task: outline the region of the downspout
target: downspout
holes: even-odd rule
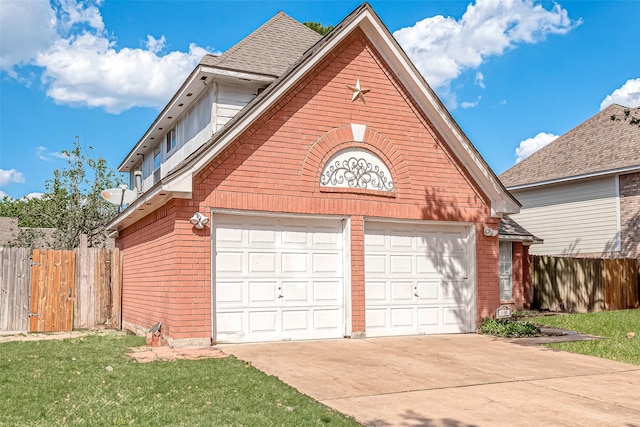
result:
[[[216,133],[218,129],[218,125],[217,120],[218,113],[219,91],[218,82],[214,81],[212,89],[214,92],[212,109],[211,114],[211,127],[212,135]]]

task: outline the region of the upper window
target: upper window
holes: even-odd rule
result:
[[[160,145],[159,145],[154,148],[153,153],[153,169],[154,171],[160,168],[161,164],[161,150]]]
[[[347,148],[339,151],[330,158],[324,166],[320,180],[321,187],[346,188],[376,190],[389,192],[393,191],[394,187],[389,169],[379,157],[366,149],[358,148]]]
[[[166,151],[167,153],[174,149],[177,144],[175,127],[166,134]]]

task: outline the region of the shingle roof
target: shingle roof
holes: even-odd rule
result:
[[[499,236],[507,239],[505,240],[511,240],[508,238],[514,238],[524,240],[529,240],[535,243],[541,243],[544,241],[538,238],[528,231],[509,216],[505,215],[500,221],[499,226]]]
[[[220,56],[206,55],[200,64],[237,71],[247,72],[270,75],[277,77],[281,75],[312,46],[319,40],[322,36],[282,12],[278,12],[275,16],[254,31]]]
[[[614,103],[603,110],[498,176],[507,188],[515,186],[523,185],[636,166],[640,167],[640,128],[622,120],[613,121],[610,117],[624,118],[624,110],[630,109]],[[638,117],[640,109],[632,109]]]

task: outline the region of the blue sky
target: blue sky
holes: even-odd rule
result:
[[[16,198],[45,191],[45,181],[53,177],[53,170],[66,166],[61,151],[70,148],[76,136],[116,168],[205,52],[223,52],[281,10],[301,22],[312,21],[335,25],[361,3],[357,1],[216,1],[212,0],[152,1],[0,0],[0,194]],[[497,175],[534,150],[589,118],[612,102],[631,107],[640,106],[640,62],[635,37],[640,19],[640,1],[572,1],[488,0],[462,1],[370,1],[371,5],[397,39]]]

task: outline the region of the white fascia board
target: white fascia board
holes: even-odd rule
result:
[[[509,186],[506,188],[510,191],[540,187],[548,185],[563,183],[585,179],[604,177],[611,175],[618,175],[639,172],[640,170],[640,165],[595,172],[591,173],[572,176],[531,183]]]
[[[167,181],[168,182],[162,182],[162,190],[168,192],[174,193],[174,196],[180,198],[191,198],[192,191],[193,175],[190,173],[179,174],[179,175],[176,179]]]
[[[205,67],[207,72],[214,75],[214,79],[217,77],[226,77],[238,79],[254,81],[268,83],[273,82],[277,77],[268,75],[249,73],[251,72],[243,72],[214,67]]]
[[[148,191],[140,194],[133,202],[128,205],[126,209],[109,222],[106,227],[109,230],[118,230],[122,229],[124,223],[138,212],[140,208],[146,205],[151,205],[157,203],[155,199],[161,199],[158,197],[162,190],[159,186],[154,186]]]
[[[521,242],[525,246],[538,245],[544,243],[543,239],[521,236],[508,236],[498,235],[499,241],[510,242]]]

